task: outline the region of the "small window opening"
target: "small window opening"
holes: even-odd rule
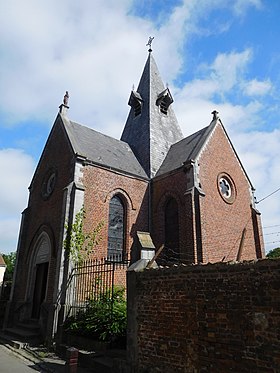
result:
[[[139,102],[137,102],[134,108],[134,113],[135,117],[141,114],[141,103]]]
[[[168,107],[164,101],[161,101],[160,106],[160,110],[163,114],[167,115]]]

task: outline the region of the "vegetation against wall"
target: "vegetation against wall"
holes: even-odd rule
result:
[[[101,230],[105,222],[99,222],[92,232],[88,233],[84,232],[84,221],[86,216],[84,207],[82,207],[80,211],[76,214],[74,222],[71,224],[66,224],[67,237],[64,241],[64,248],[69,252],[69,256],[72,261],[79,264],[88,258],[92,253],[94,249],[99,243],[101,239]]]
[[[125,338],[126,334],[126,325],[127,323],[125,291],[124,287],[116,286],[114,288],[107,289],[104,293],[100,295],[98,299],[89,299],[88,304],[85,310],[80,312],[76,317],[70,317],[65,323],[65,330],[97,340],[109,342],[115,342]]]

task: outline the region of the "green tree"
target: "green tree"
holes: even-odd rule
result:
[[[266,257],[271,259],[280,258],[280,247],[276,248],[275,248],[271,250],[270,250],[266,256]]]
[[[16,252],[12,252],[8,254],[2,254],[2,256],[7,266],[6,269],[4,279],[4,281],[12,281],[14,269],[15,268],[16,256]]]
[[[103,222],[98,223],[91,233],[86,233],[84,230],[85,210],[83,206],[82,209],[76,214],[74,222],[72,224],[66,225],[67,235],[64,241],[64,248],[69,252],[69,256],[71,260],[75,263],[80,263],[87,259],[99,243],[101,239],[101,230],[104,224]]]

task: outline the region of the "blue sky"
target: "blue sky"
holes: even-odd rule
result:
[[[153,52],[163,79],[169,86],[175,100],[174,107],[180,126],[186,136],[210,123],[212,110],[217,109],[224,124],[255,188],[258,201],[280,187],[280,71],[279,24],[280,4],[279,0],[187,0],[183,1],[147,0],[102,0],[67,0],[41,2],[34,0],[9,0],[0,4],[0,170],[1,174],[0,193],[0,252],[10,252],[16,249],[21,213],[27,205],[29,184],[65,91],[69,90],[69,117],[73,120],[119,139],[128,113],[127,101],[133,84],[137,85],[147,57],[147,41],[149,36],[154,36]],[[280,192],[262,201],[257,207],[261,211],[267,250],[280,245]]]

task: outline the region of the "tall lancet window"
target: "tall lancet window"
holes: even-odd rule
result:
[[[120,261],[124,259],[124,254],[125,246],[124,248],[125,232],[125,210],[123,202],[119,196],[116,195],[111,198],[109,205],[109,211],[108,234],[108,258]]]
[[[178,206],[177,202],[174,198],[170,198],[167,202],[165,206],[165,245],[164,254],[167,261],[177,261],[179,258],[179,227]]]

